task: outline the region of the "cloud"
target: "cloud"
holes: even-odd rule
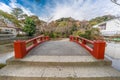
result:
[[[16,5],[18,5],[16,0],[10,0],[10,4],[9,2],[10,7],[14,8],[18,6]]]
[[[35,14],[33,13],[27,8],[26,8],[18,3],[17,4],[17,0],[10,0],[10,3],[9,4],[11,8],[16,8],[17,7],[22,9],[24,13],[28,15],[28,16],[33,15]]]
[[[11,13],[14,7],[15,9],[17,7],[22,9],[24,13],[28,15],[28,16],[33,15],[35,14],[33,13],[27,8],[23,6],[18,3],[17,4],[17,0],[10,0],[9,4],[8,5],[2,2],[0,2],[0,7],[1,5],[0,9],[6,12]]]
[[[11,7],[1,2],[0,3],[0,10],[3,10],[5,12],[11,13],[12,9]]]
[[[73,17],[74,19],[81,20],[88,20],[94,18],[98,16],[109,15],[109,14],[114,15],[119,15],[120,13],[120,6],[117,5],[113,3],[109,0],[49,0],[51,1],[47,0],[43,0],[45,1],[44,6],[43,4],[38,2],[36,3],[35,1],[31,2],[31,0],[20,0],[24,3],[22,4],[21,4],[17,2],[19,0],[10,0],[9,4],[7,5],[1,2],[0,3],[0,7],[1,5],[0,9],[6,12],[11,12],[12,8],[18,7],[22,9],[27,15],[34,15],[34,14],[38,16],[41,19],[47,21],[55,20],[63,17]]]
[[[57,0],[54,1],[56,2],[54,2],[56,6],[54,8],[50,8],[50,6],[49,5],[45,5],[47,6],[46,10],[48,11],[49,15],[50,16],[54,16],[52,20],[54,20],[58,19],[62,17],[72,17],[79,20],[84,20],[84,19],[88,20],[95,17],[100,16],[111,14],[112,15],[118,15],[120,12],[120,7],[117,5],[116,5],[109,0],[103,0],[105,1],[101,0],[66,0],[62,1],[65,3],[61,3]]]

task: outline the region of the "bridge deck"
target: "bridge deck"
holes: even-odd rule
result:
[[[66,40],[52,41],[46,42],[42,44],[41,44],[28,53],[28,55],[22,59],[18,59],[12,58],[7,61],[8,66],[7,66],[0,70],[0,79],[3,80],[120,80],[120,72],[116,70],[111,67],[111,61],[110,61],[106,59],[102,60],[98,60],[91,56],[88,51],[87,51],[83,48],[77,44],[73,42],[69,42],[66,38]]]
[[[88,51],[83,48],[79,45],[73,42],[71,42],[67,39],[65,39],[63,40],[51,41],[43,43],[39,45],[27,54],[30,55],[42,55],[57,56],[89,56],[90,55]]]

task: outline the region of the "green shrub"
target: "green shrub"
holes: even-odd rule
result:
[[[35,34],[36,30],[36,26],[34,20],[31,18],[27,17],[25,20],[25,24],[23,29],[28,35],[29,36],[33,36]]]

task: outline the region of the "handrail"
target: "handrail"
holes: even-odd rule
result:
[[[77,37],[73,36],[69,36],[70,41],[76,42],[77,43],[89,51],[91,54],[92,55],[97,59],[104,59],[104,55],[106,42],[101,40],[94,40],[94,41],[86,39],[82,37],[78,37],[77,35]],[[92,47],[88,45],[88,43],[92,45]]]
[[[38,39],[41,37],[45,36],[44,35],[40,35],[40,36],[27,40],[26,43],[32,42],[33,40]]]
[[[41,43],[47,41],[51,39],[47,36],[42,35],[25,41],[23,40],[18,40],[14,41],[14,46],[15,58],[22,58],[26,55],[27,55],[28,52]]]
[[[90,40],[80,37],[78,37],[79,39],[84,40],[89,43],[92,44],[94,44],[94,42]]]

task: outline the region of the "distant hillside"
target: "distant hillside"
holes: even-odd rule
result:
[[[98,17],[94,18],[96,19],[92,19],[89,21],[84,20],[82,21],[76,20],[70,17],[68,18],[63,18],[53,21],[50,23],[48,25],[49,29],[50,27],[52,28],[47,31],[52,31],[61,32],[63,30],[64,33],[64,30],[68,30],[74,26],[75,27],[78,29],[82,29],[87,30],[85,29],[90,29],[92,26],[105,21],[109,20],[114,18],[114,16],[108,15],[100,17]],[[53,28],[55,29],[52,29]]]
[[[2,18],[1,20],[0,18],[0,27],[6,27],[7,26]]]
[[[92,26],[98,24],[102,22],[107,21],[111,19],[114,19],[115,17],[116,16],[108,15],[104,15],[106,16],[97,17],[93,19],[92,18],[89,22],[90,26]]]
[[[68,37],[70,35],[90,36],[89,34],[92,34],[90,35],[94,36],[91,32],[95,31],[96,30],[99,35],[99,30],[95,29],[92,29],[92,26],[105,21],[115,18],[115,16],[110,15],[100,16],[102,17],[97,17],[88,21],[86,20],[81,20],[83,21],[76,20],[71,17],[65,18],[61,18],[57,20],[51,22],[47,24],[45,21],[40,20],[38,16],[34,15],[30,16],[26,15],[24,16],[32,18],[35,22],[36,26],[36,32],[38,35],[42,34],[49,35],[51,37]],[[21,28],[21,30],[24,26],[25,19],[24,18],[22,19],[17,20],[13,15],[7,13],[0,10],[0,18],[1,24],[5,24],[4,23],[1,18],[3,18],[11,22],[17,27]]]
[[[50,22],[48,25],[44,26],[45,30],[46,31],[42,33],[49,35],[50,33],[51,35],[49,36],[60,37],[68,37],[70,35],[75,35],[73,34],[77,35],[84,34],[87,30],[89,32],[91,29],[93,32],[92,27],[92,26],[105,21],[115,18],[114,16],[110,15],[104,15],[106,16],[97,17],[88,21],[86,20],[81,21],[77,20],[74,19],[70,17],[66,18],[63,18]],[[99,32],[97,29],[93,29],[95,30]],[[87,34],[89,34],[88,32]]]
[[[0,11],[0,17],[2,17],[13,23],[16,27],[20,27],[20,23],[19,20],[18,20],[12,15],[2,11],[1,9]]]
[[[65,36],[72,34],[73,31],[78,30],[76,29],[80,27],[80,21],[78,21],[70,17],[68,18],[63,18],[50,22],[45,28],[45,32],[49,33],[47,34],[52,33],[55,35],[60,34],[58,36],[64,35]],[[56,34],[54,34],[54,33],[55,33]]]
[[[15,27],[18,27],[22,29],[23,26],[24,28],[24,23],[25,19],[24,18],[22,19],[17,20],[16,17],[15,17],[11,14],[8,13],[1,10],[0,11],[0,22],[3,26],[4,23],[4,27],[8,24],[6,23],[11,23],[15,25]],[[45,27],[42,25],[46,24],[44,21],[40,20],[39,19],[37,16],[33,15],[31,16],[25,15],[27,17],[29,17],[32,18],[35,22],[38,30],[39,28],[39,31],[43,31],[43,27]]]

